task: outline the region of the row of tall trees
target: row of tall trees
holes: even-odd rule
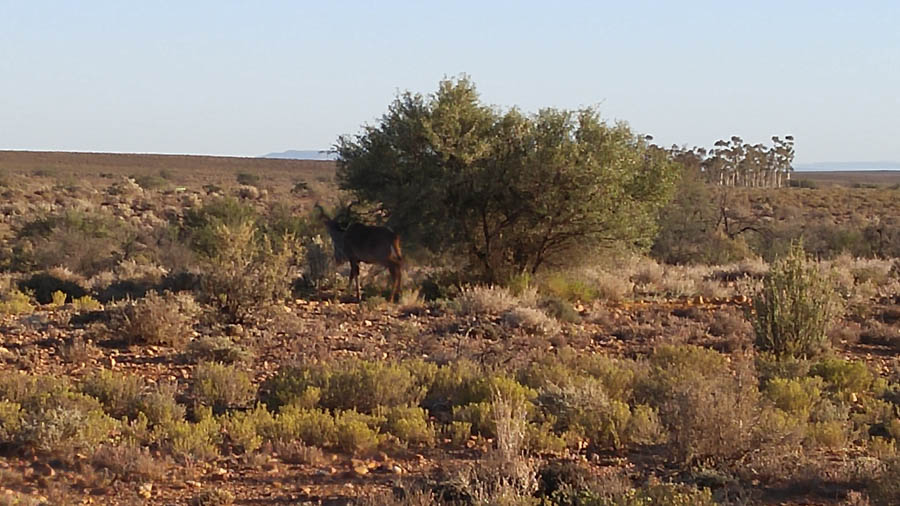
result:
[[[702,147],[686,148],[675,146],[667,150],[674,159],[679,162],[687,169],[699,174],[708,183],[720,186],[778,188],[785,186],[790,180],[794,155],[794,138],[790,136],[782,137],[772,136],[773,145],[768,146],[761,143],[751,145],[738,136],[733,136],[728,140],[718,140],[713,148],[708,150]]]

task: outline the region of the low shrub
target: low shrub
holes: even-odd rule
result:
[[[219,246],[206,258],[201,283],[205,298],[224,315],[228,321],[242,321],[256,311],[266,309],[290,295],[293,276],[293,258],[300,248],[292,238],[286,236],[275,245],[269,235],[258,233],[253,222],[246,221],[233,226],[220,225],[213,229],[213,237]]]
[[[420,407],[400,406],[376,409],[375,414],[385,420],[380,426],[383,432],[391,434],[403,442],[419,446],[431,446],[435,440],[435,431],[433,425],[429,423],[426,411]]]
[[[261,403],[252,410],[231,412],[221,420],[222,426],[232,448],[243,453],[253,452],[261,447],[264,441],[263,436],[274,434],[276,422],[274,417]]]
[[[475,286],[463,288],[460,294],[455,300],[456,305],[458,308],[458,314],[465,316],[496,315],[516,307],[519,303],[518,299],[510,293],[507,289],[496,286]]]
[[[331,409],[356,410],[362,413],[372,413],[377,406],[393,407],[420,404],[429,389],[429,384],[438,367],[421,361],[414,361],[398,364],[353,359],[330,364],[303,365],[283,368],[263,385],[263,398],[272,410],[281,406],[308,399],[315,394],[315,404]]]
[[[729,460],[741,455],[756,443],[754,427],[759,415],[759,392],[752,371],[742,362],[730,367],[725,356],[714,351],[692,346],[677,346],[665,345],[657,348],[649,359],[650,370],[636,390],[638,400],[658,410],[662,424],[669,432],[668,445],[675,458],[688,462],[698,459]]]
[[[252,357],[252,352],[237,344],[230,338],[226,336],[204,336],[190,342],[187,347],[187,351],[191,358],[196,362],[208,361],[209,362],[217,362],[225,364],[247,363]]]
[[[255,397],[256,389],[247,373],[235,367],[214,362],[202,362],[196,366],[193,372],[191,387],[191,395],[196,402],[204,406],[210,407],[216,412],[223,412],[226,408],[244,406]]]
[[[174,420],[156,427],[153,433],[153,438],[160,442],[163,448],[170,452],[173,456],[182,461],[191,461],[195,460],[206,461],[216,458],[219,454],[219,445],[221,441],[221,427],[219,423],[212,415],[210,410],[198,410],[199,419],[195,424],[185,420]]]
[[[751,317],[756,335],[756,345],[759,350],[772,353],[780,358],[787,356],[796,357],[810,357],[820,354],[827,346],[827,331],[835,318],[840,315],[842,304],[835,291],[830,277],[820,272],[819,267],[808,260],[801,244],[795,242],[786,256],[775,262],[763,281],[763,289],[754,296],[755,315]]]
[[[343,451],[359,455],[367,455],[374,452],[384,437],[378,430],[378,426],[385,422],[384,418],[360,413],[353,410],[335,412],[334,419],[336,446]]]
[[[82,392],[99,400],[107,414],[118,419],[135,417],[140,409],[144,383],[143,379],[139,376],[122,374],[104,369],[93,374],[82,381],[80,388]]]
[[[114,319],[113,327],[126,342],[138,344],[164,345],[182,348],[189,340],[200,309],[190,294],[165,292],[161,294],[151,291],[141,299],[125,302]]]

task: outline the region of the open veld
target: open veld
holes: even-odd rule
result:
[[[718,266],[671,266],[646,257],[619,255],[500,287],[459,286],[441,277],[440,268],[410,260],[399,304],[385,303],[386,275],[373,268],[364,273],[366,298],[360,305],[347,299],[346,266],[335,266],[311,205],[339,202],[332,162],[156,155],[0,152],[0,504],[434,504],[895,504],[898,499],[900,411],[900,264],[896,259],[831,255],[818,263],[841,301],[823,353],[808,359],[780,360],[757,350],[755,299],[773,265],[755,258]],[[860,230],[860,224],[900,216],[900,193],[887,178],[843,180],[880,186],[760,189],[739,192],[744,220],[812,231],[827,227]],[[823,239],[810,249],[834,246]]]
[[[812,171],[794,172],[793,179],[799,181],[808,181],[819,184],[830,184],[848,186],[874,185],[883,186],[895,186],[900,184],[900,171],[894,170],[862,170],[858,171]]]

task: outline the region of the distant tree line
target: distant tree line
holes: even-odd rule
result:
[[[708,150],[702,147],[687,148],[676,146],[665,149],[674,160],[682,164],[686,169],[698,175],[706,182],[714,185],[735,187],[779,188],[787,185],[790,180],[794,155],[794,139],[791,135],[783,138],[772,136],[773,143],[770,147],[761,143],[750,145],[737,136],[733,136],[728,140],[720,140],[715,143],[713,148]]]

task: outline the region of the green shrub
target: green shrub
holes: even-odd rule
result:
[[[38,451],[69,455],[79,452],[91,453],[99,444],[108,440],[118,426],[115,421],[103,412],[96,400],[89,397],[72,394],[61,403],[38,411],[27,413],[23,419],[18,439],[28,446]]]
[[[135,231],[129,223],[106,213],[70,209],[62,213],[40,216],[24,224],[11,242],[13,253],[11,261],[13,269],[24,272],[28,272],[61,266],[86,277],[90,277],[100,272],[112,269],[124,252],[125,246],[134,239]]]
[[[178,403],[175,397],[177,389],[177,385],[173,383],[161,382],[153,388],[146,391],[139,397],[137,408],[138,416],[144,416],[150,426],[154,426],[167,423],[184,418],[185,414],[185,410],[184,406]]]
[[[653,505],[674,506],[714,506],[718,503],[713,500],[712,493],[708,488],[699,489],[688,485],[664,483],[651,483],[633,491],[612,504],[627,506],[649,506]]]
[[[451,440],[451,443],[457,446],[463,446],[469,439],[472,432],[472,423],[458,420],[454,420],[442,427],[444,435]]]
[[[11,441],[19,432],[21,428],[24,416],[21,406],[17,403],[6,400],[0,400],[0,440],[5,441]]]
[[[182,460],[210,460],[215,458],[219,455],[218,446],[221,442],[221,428],[219,423],[212,415],[210,410],[198,410],[199,419],[195,424],[184,420],[175,420],[159,426],[154,431],[154,438],[161,442],[165,448],[178,458]]]
[[[377,428],[383,422],[385,418],[359,413],[354,410],[336,412],[335,417],[336,444],[339,449],[358,455],[367,455],[373,453],[384,438]]]
[[[31,302],[31,297],[24,293],[16,289],[12,289],[0,295],[0,313],[9,314],[19,314],[30,313],[35,309]]]
[[[60,290],[55,290],[51,295],[51,301],[50,303],[51,307],[59,307],[65,304],[67,299],[67,294]]]
[[[242,321],[256,311],[264,309],[290,296],[293,276],[293,258],[299,251],[299,246],[288,236],[275,245],[270,235],[258,234],[253,222],[246,221],[233,226],[219,225],[213,230],[213,238],[219,242],[217,248],[205,261],[201,284],[205,297],[230,321]]]
[[[840,421],[830,421],[811,423],[807,431],[807,438],[810,444],[819,447],[825,447],[833,449],[839,449],[845,447],[848,441],[847,426]]]
[[[162,294],[150,291],[141,299],[125,302],[115,320],[114,327],[126,342],[156,345],[165,345],[182,348],[190,338],[196,318],[201,310],[190,294],[181,292],[174,294],[167,291]]]
[[[255,397],[256,390],[247,372],[235,367],[214,362],[203,362],[196,366],[193,373],[191,388],[191,393],[195,401],[202,405],[210,407],[216,412],[221,412],[230,407],[243,406]]]
[[[474,396],[471,392],[472,386],[484,375],[478,365],[466,359],[462,359],[440,367],[435,372],[424,401],[424,405],[439,407],[449,411],[451,407],[474,401]]]
[[[416,406],[422,401],[437,370],[436,366],[419,361],[410,361],[397,364],[353,359],[328,364],[303,365],[283,368],[263,385],[263,398],[273,410],[287,404],[299,402],[309,408],[317,403],[325,408],[346,410],[353,409],[363,413],[372,413],[377,406],[391,407],[411,405]],[[308,404],[308,400],[314,400],[313,404]]]
[[[564,454],[568,446],[567,440],[563,437],[557,434],[551,421],[548,421],[540,424],[534,423],[529,423],[526,427],[526,440],[525,445],[528,451],[538,453],[543,453]]]
[[[336,268],[334,260],[333,249],[330,241],[325,239],[320,235],[314,235],[304,246],[304,263],[303,278],[307,285],[311,287],[318,288],[334,273]]]
[[[70,384],[63,378],[40,375],[28,375],[20,373],[1,373],[0,378],[0,400],[3,404],[1,432],[15,432],[9,440],[38,451],[58,454],[71,455],[77,452],[90,452],[100,444],[110,438],[119,425],[104,412],[100,403],[97,399],[72,390]]]
[[[660,427],[654,411],[646,407],[641,408],[638,424],[632,427],[632,411],[628,404],[608,397],[601,382],[595,378],[581,376],[562,387],[552,384],[545,386],[536,400],[545,413],[549,413],[555,420],[555,427],[558,432],[572,431],[588,439],[599,449],[612,447],[620,448],[629,442],[632,435],[639,439],[654,438],[652,432],[659,432]],[[655,422],[657,427],[650,427]]]
[[[260,182],[260,177],[258,174],[245,172],[239,172],[236,176],[237,182],[242,185],[257,186]]]
[[[429,423],[426,411],[420,407],[398,406],[386,408],[382,407],[375,410],[375,415],[385,420],[380,427],[383,432],[391,434],[403,442],[415,445],[431,446],[435,439],[434,427]]]
[[[764,392],[766,397],[773,402],[775,406],[784,411],[799,417],[804,420],[808,417],[815,404],[819,401],[821,393],[821,380],[810,378],[794,379],[774,378],[766,384]]]
[[[774,353],[777,357],[812,357],[822,352],[827,346],[827,332],[832,322],[841,313],[842,303],[835,291],[831,278],[820,272],[819,267],[808,260],[801,244],[794,243],[787,255],[774,263],[763,281],[763,288],[754,297],[755,314],[752,321],[756,335],[756,346],[761,351]]]
[[[98,301],[89,295],[84,295],[84,296],[72,299],[72,303],[76,311],[82,312],[87,311],[97,311],[102,309],[102,304]]]
[[[286,441],[295,440],[300,440],[309,445],[323,447],[333,444],[336,440],[336,431],[334,418],[329,412],[319,409],[304,409],[291,405],[286,405],[276,417],[276,423],[272,438]]]
[[[547,292],[551,296],[560,298],[569,302],[574,302],[579,301],[585,303],[589,303],[598,298],[598,293],[597,289],[589,285],[582,279],[573,279],[561,273],[556,273],[546,277],[542,284],[543,291]]]
[[[830,357],[813,364],[810,369],[810,374],[821,377],[830,389],[839,393],[854,394],[863,393],[869,390],[873,383],[875,378],[864,362],[860,361],[851,361],[835,357]]]
[[[493,415],[492,403],[488,401],[474,402],[459,406],[453,407],[453,421],[467,424],[471,431],[475,432],[487,437],[496,437],[496,428],[494,424]]]
[[[80,390],[84,393],[98,399],[103,406],[106,413],[116,419],[129,418],[134,418],[139,410],[144,381],[140,376],[118,373],[103,369],[86,378],[81,385]]]
[[[216,255],[224,240],[217,232],[217,229],[223,225],[230,228],[236,227],[244,223],[255,222],[258,217],[256,211],[250,206],[244,204],[233,198],[216,198],[199,208],[191,208],[186,210],[182,221],[179,237],[184,243],[189,244],[192,250],[205,258],[211,258]]]
[[[233,411],[222,419],[222,426],[233,448],[245,453],[252,452],[261,447],[264,435],[270,435],[274,434],[276,422],[274,417],[263,405],[259,404],[253,410],[243,411]]]
[[[391,407],[405,405],[418,405],[425,396],[429,386],[421,382],[428,378],[415,377],[411,371],[402,365],[383,362],[372,362],[357,360],[351,360],[336,364],[322,393],[321,406],[333,409],[354,409],[364,413],[372,413],[377,406]]]

